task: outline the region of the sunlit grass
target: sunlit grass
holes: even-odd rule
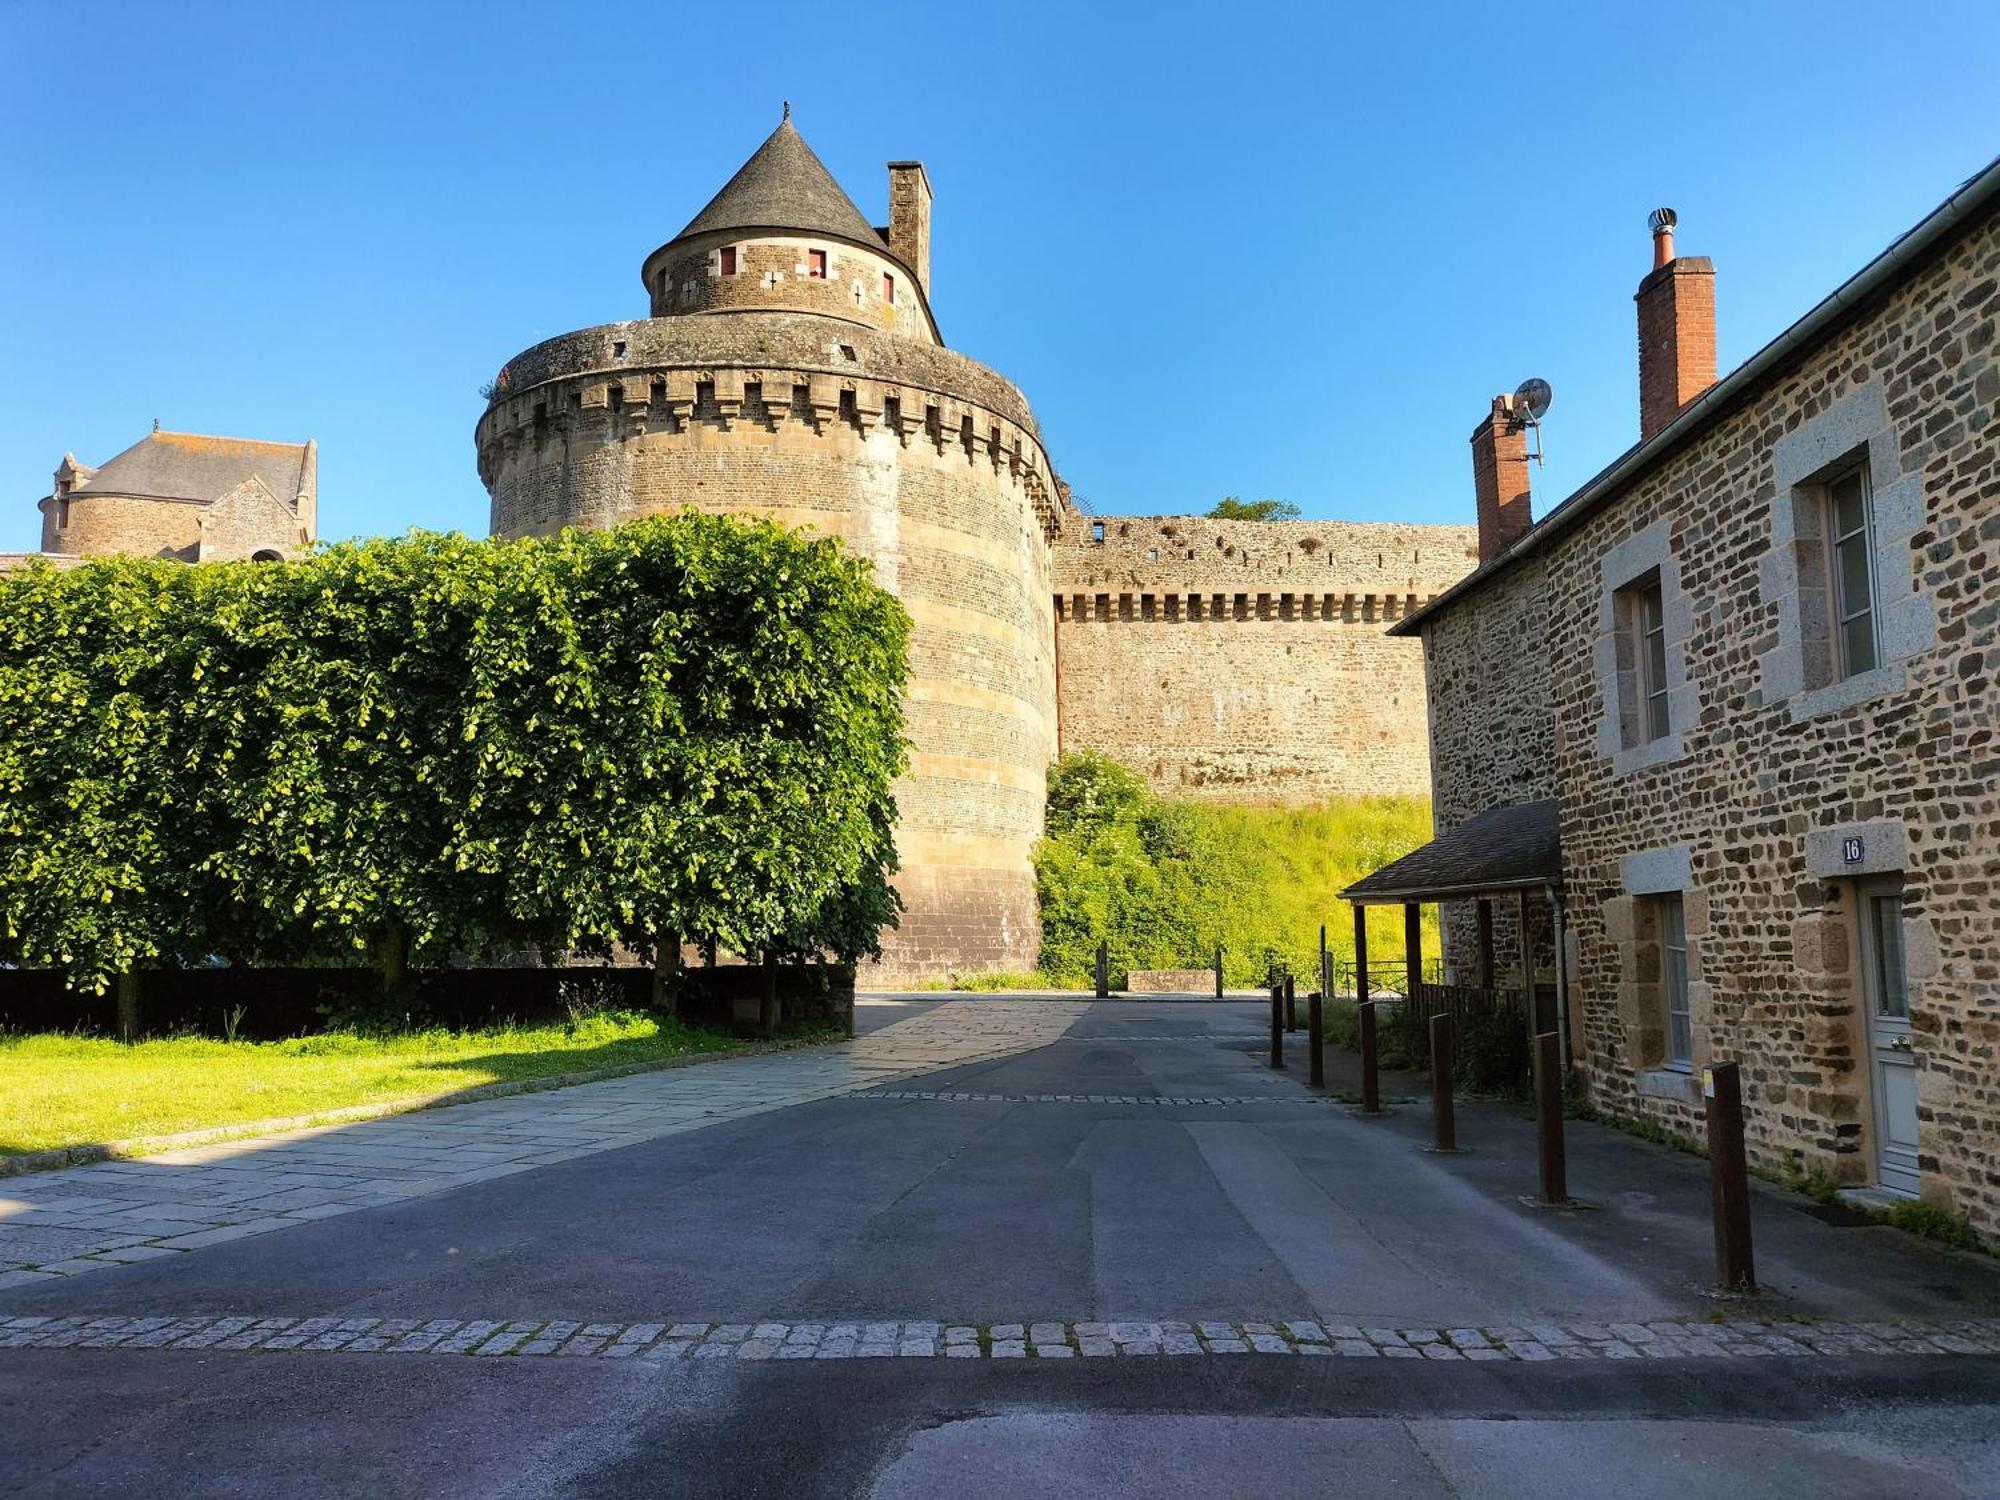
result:
[[[132,1045],[82,1035],[0,1034],[0,1153],[13,1153],[218,1127],[432,1095],[493,1083],[720,1050],[737,1045],[732,1037],[639,1012],[605,1011],[569,1022],[460,1031],[438,1029],[380,1036],[335,1032],[275,1042],[232,1042],[184,1035]]]

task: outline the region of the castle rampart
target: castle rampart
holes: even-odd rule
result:
[[[1294,802],[1361,794],[1423,795],[1430,789],[1422,660],[1382,632],[1464,575],[1477,548],[1474,527],[1325,522],[1239,522],[1197,517],[1105,517],[1072,521],[1057,545],[1055,567],[1060,747],[1098,749],[1143,771],[1158,788],[1234,800]]]

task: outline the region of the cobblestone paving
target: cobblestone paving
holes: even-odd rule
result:
[[[0,1290],[186,1252],[549,1165],[770,1110],[868,1089],[888,1081],[1034,1049],[1057,1039],[1088,1009],[1089,1002],[952,1001],[838,1045],[704,1063],[560,1089],[345,1125],[328,1126],[0,1180]]]
[[[849,1097],[862,1099],[926,1100],[956,1102],[1170,1105],[1183,1106],[1291,1106],[1323,1109],[1342,1102],[1325,1095],[1230,1095],[1194,1096],[1021,1093],[1002,1094],[949,1091],[877,1090],[858,1092]]]
[[[1421,1360],[1444,1362],[2000,1354],[2000,1318],[1936,1323],[1805,1321],[1550,1323],[1448,1329],[1368,1327],[1313,1320],[1231,1321],[1031,1321],[985,1325],[939,1321],[604,1322],[350,1317],[73,1316],[0,1318],[0,1348],[238,1350],[532,1357],[640,1358],[654,1361],[885,1358],[1040,1358],[1243,1355]]]

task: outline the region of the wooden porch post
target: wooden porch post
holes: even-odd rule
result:
[[[1534,1056],[1535,1040],[1539,1033],[1534,983],[1533,949],[1530,922],[1529,892],[1523,888],[1518,894],[1518,920],[1524,1018],[1530,1049],[1530,1057]]]
[[[1406,970],[1407,996],[1411,1003],[1416,1002],[1422,978],[1422,956],[1420,904],[1408,901],[1404,906],[1404,930],[1406,954]]]
[[[1365,905],[1357,903],[1354,907],[1357,1016],[1361,1057],[1363,1112],[1372,1116],[1380,1112],[1376,1021],[1373,1002],[1369,998],[1369,986]]]
[[[1483,897],[1476,902],[1478,937],[1478,948],[1476,981],[1478,989],[1490,993],[1495,985],[1495,946],[1492,901]]]

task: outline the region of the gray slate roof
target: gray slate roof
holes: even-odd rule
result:
[[[267,442],[156,430],[106,463],[72,492],[77,495],[118,494],[213,502],[252,477],[259,478],[275,498],[290,505],[303,488],[308,445]]]
[[[1362,878],[1341,892],[1344,899],[1361,904],[1422,901],[1539,887],[1561,882],[1562,869],[1557,798],[1487,810],[1428,844]]]
[[[790,229],[822,234],[881,248],[883,237],[872,227],[805,141],[787,117],[720,191],[675,238],[714,231],[755,228]]]

